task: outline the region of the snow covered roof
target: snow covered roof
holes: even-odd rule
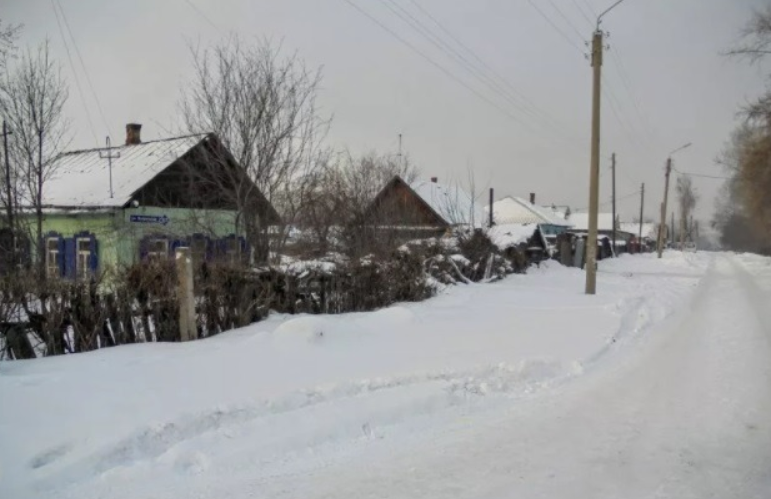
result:
[[[495,224],[546,224],[570,227],[571,223],[558,215],[558,214],[550,209],[533,204],[522,198],[510,196],[497,201],[493,205],[493,213]],[[485,211],[489,211],[488,207]]]
[[[587,231],[588,227],[589,214],[585,212],[575,212],[570,215],[569,220],[573,225],[574,230]],[[598,213],[598,230],[613,231],[613,217],[612,213]]]
[[[438,215],[450,225],[460,225],[483,226],[485,218],[484,212],[468,193],[457,185],[452,186],[430,181],[418,181],[410,184],[410,188]]]
[[[130,201],[133,194],[166,168],[207,137],[207,133],[146,142],[136,144],[69,152],[62,154],[56,161],[52,176],[45,181],[43,192],[43,205],[50,207],[121,207]],[[107,153],[112,156],[112,173],[113,195],[111,198]]]
[[[502,224],[494,226],[488,230],[488,234],[494,244],[502,249],[519,245],[527,242],[533,236],[539,225],[535,223],[520,224],[514,223],[509,224]]]
[[[642,223],[642,236],[647,237],[653,239],[657,238],[656,223]],[[636,222],[623,222],[619,224],[620,230],[631,233],[637,235],[639,234],[640,224]]]

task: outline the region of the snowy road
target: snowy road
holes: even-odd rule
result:
[[[688,308],[663,323],[644,340],[618,355],[609,364],[545,396],[514,407],[499,417],[438,435],[435,443],[334,471],[302,492],[304,497],[391,497],[666,498],[771,498],[771,296],[735,257],[720,257],[711,263]]]
[[[137,345],[70,357],[0,365],[0,497],[143,498],[490,498],[771,499],[771,259],[733,254],[671,254],[665,258],[627,257],[602,263],[598,297],[582,296],[582,272],[553,266],[490,285],[454,288],[432,300],[371,313],[329,317],[278,317],[239,332],[185,345]]]

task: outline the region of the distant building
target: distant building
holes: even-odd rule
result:
[[[240,167],[214,134],[194,135],[142,142],[140,138],[140,125],[129,124],[126,141],[122,146],[67,152],[57,158],[52,177],[46,180],[43,191],[45,261],[49,274],[68,278],[83,277],[111,266],[129,264],[145,260],[170,258],[177,246],[191,246],[194,257],[200,261],[218,258],[245,258],[250,252],[236,219],[235,195],[227,195],[224,179],[218,192],[195,175],[196,169],[207,168],[216,175],[218,168],[240,171]],[[261,224],[277,224],[279,214],[244,174],[240,185],[232,190],[250,188],[256,202]]]
[[[441,184],[435,176],[429,181],[417,181],[410,184],[397,175],[390,180],[375,197],[367,211],[367,222],[374,227],[399,231],[406,235],[418,237],[430,237],[442,234],[452,228],[474,228],[483,226],[485,217],[483,211],[466,191],[457,186]]]

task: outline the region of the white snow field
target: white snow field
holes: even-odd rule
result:
[[[0,364],[0,498],[448,498],[771,498],[771,259],[746,255],[668,252],[662,261],[649,254],[601,262],[597,297],[583,296],[583,272],[550,264],[493,284],[459,285],[424,303],[398,305],[378,312],[328,316],[277,316],[253,326],[194,343],[125,346],[86,354]]]

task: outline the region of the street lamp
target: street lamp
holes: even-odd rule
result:
[[[666,217],[668,200],[669,182],[672,166],[672,161],[671,157],[676,153],[691,146],[692,142],[688,142],[669,153],[667,160],[665,175],[665,187],[664,200],[661,207],[661,216],[658,234],[657,248],[658,250],[658,258],[662,258],[664,241],[664,229],[666,221]]]

